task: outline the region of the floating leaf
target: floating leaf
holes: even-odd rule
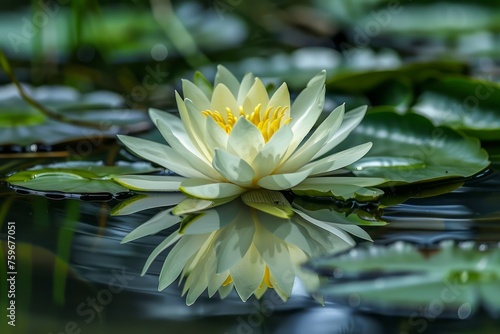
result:
[[[500,140],[500,86],[495,83],[464,78],[446,78],[441,81],[425,86],[424,92],[421,94],[413,108],[414,111],[428,118],[436,125],[446,125],[459,130],[483,140]]]
[[[481,149],[478,139],[467,137],[447,127],[436,127],[428,120],[420,115],[414,114],[399,115],[390,111],[380,111],[367,114],[361,123],[346,140],[342,143],[338,149],[354,146],[369,141],[373,141],[373,147],[365,157],[348,167],[356,176],[373,177],[382,177],[389,181],[384,185],[390,185],[439,180],[449,178],[469,177],[481,171],[489,165],[487,152]]]
[[[67,162],[65,163],[59,163],[43,166],[37,166],[31,169],[15,173],[7,178],[7,182],[12,185],[43,192],[59,192],[76,194],[89,193],[105,193],[116,194],[130,191],[128,189],[112,181],[112,177],[121,174],[129,174],[148,173],[160,170],[146,163],[131,163],[119,162],[114,166],[105,166],[101,163],[89,162]]]
[[[323,274],[328,280],[323,282],[317,291],[337,301],[344,302],[380,313],[406,315],[417,314],[420,309],[430,313],[419,316],[467,318],[477,311],[482,303],[494,316],[500,316],[500,305],[498,301],[498,287],[500,283],[500,248],[496,245],[477,245],[470,241],[457,245],[450,241],[443,241],[438,249],[420,249],[411,244],[398,242],[388,246],[372,245],[352,249],[347,252],[327,258],[314,260],[308,265],[312,270]]]
[[[33,144],[53,145],[72,140],[87,140],[91,146],[97,146],[106,138],[115,138],[116,133],[125,133],[148,129],[150,125],[149,119],[145,113],[139,110],[125,109],[123,98],[115,92],[99,91],[86,94],[82,94],[70,87],[58,86],[43,86],[36,88],[23,84],[23,88],[30,97],[51,111],[62,115],[71,120],[95,123],[94,128],[67,123],[49,118],[22,100],[14,84],[0,86],[0,145],[21,145],[25,146]]]
[[[395,69],[358,72],[350,72],[340,73],[327,83],[327,88],[330,90],[354,93],[365,93],[376,90],[385,83],[396,82],[400,82],[405,85],[409,83],[419,83],[431,78],[439,77],[445,74],[460,74],[465,72],[466,67],[464,63],[452,61],[437,61],[435,62],[417,63],[405,65]],[[397,87],[404,92],[404,87]]]

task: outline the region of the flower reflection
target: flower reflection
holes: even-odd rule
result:
[[[241,299],[245,302],[252,294],[259,298],[271,287],[285,301],[290,297],[296,276],[300,278],[306,286],[315,286],[318,282],[318,274],[303,271],[300,265],[310,258],[346,249],[355,244],[354,240],[347,232],[366,239],[371,239],[360,227],[352,224],[344,216],[333,212],[329,221],[317,219],[293,206],[288,207],[292,214],[286,215],[280,214],[284,209],[277,205],[274,212],[268,203],[265,207],[251,206],[240,197],[232,201],[207,209],[180,216],[173,214],[171,209],[164,210],[136,229],[124,238],[123,242],[128,242],[160,231],[178,224],[179,228],[155,248],[147,260],[142,273],[144,275],[157,256],[163,251],[173,246],[165,260],[159,278],[159,289],[163,290],[177,279],[184,281],[183,294],[187,294],[187,304],[191,306],[206,289],[210,298],[218,292],[221,298],[225,298],[234,288]],[[264,195],[279,198],[284,195],[279,193],[270,192]],[[121,207],[122,212],[128,209]]]

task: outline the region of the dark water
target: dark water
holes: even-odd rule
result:
[[[438,319],[428,318],[422,315],[406,316],[381,315],[375,310],[361,310],[327,301],[325,306],[318,305],[297,281],[290,301],[284,303],[272,292],[268,292],[260,302],[252,297],[244,304],[234,293],[224,300],[203,296],[192,306],[187,306],[175,283],[160,293],[157,289],[159,272],[165,255],[160,256],[146,275],[140,276],[143,265],[153,248],[168,235],[169,230],[128,244],[120,245],[121,238],[160,210],[154,209],[128,216],[109,216],[109,211],[118,201],[92,202],[70,199],[54,200],[39,196],[17,194],[3,185],[0,189],[0,220],[2,234],[3,256],[6,257],[7,222],[15,222],[17,259],[16,294],[16,327],[6,326],[6,276],[1,276],[2,316],[0,320],[3,333],[272,333],[498,333],[499,321],[482,310],[467,320]],[[378,244],[401,240],[431,245],[446,239],[497,242],[500,238],[500,175],[497,164],[490,171],[448,194],[426,198],[409,199],[405,203],[383,209],[383,218],[390,223],[386,226],[365,228]]]

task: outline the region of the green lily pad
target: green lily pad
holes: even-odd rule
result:
[[[500,85],[490,82],[456,77],[458,78],[447,78],[438,82],[425,86],[424,90],[413,107],[413,111],[428,118],[436,125],[446,125],[459,130],[483,140],[500,140]]]
[[[114,182],[112,178],[117,175],[147,173],[158,171],[160,170],[152,167],[147,163],[133,163],[119,162],[114,166],[106,166],[101,163],[91,162],[68,162],[64,163],[59,163],[43,166],[37,166],[31,169],[18,172],[8,177],[6,181],[11,185],[41,192],[60,192],[72,194],[103,193],[107,193],[115,195],[119,193],[129,192],[128,189]]]
[[[138,110],[124,109],[124,99],[118,94],[106,91],[99,91],[83,94],[70,87],[58,86],[42,86],[35,88],[23,84],[26,93],[33,99],[52,111],[63,115],[71,120],[91,122],[97,126],[94,128],[66,123],[49,118],[23,100],[13,84],[0,86],[0,145],[21,145],[25,146],[35,144],[53,145],[72,140],[86,140],[93,145],[98,145],[105,138],[115,138],[116,133],[126,133],[144,130],[150,128],[150,120],[144,112]]]
[[[366,156],[354,163],[348,167],[356,176],[371,177],[380,177],[389,181],[382,186],[433,181],[450,178],[460,178],[472,176],[485,168],[490,164],[486,151],[481,149],[479,140],[465,136],[447,127],[436,127],[424,117],[416,114],[399,115],[392,111],[379,111],[367,114],[362,122],[338,148],[340,150],[369,141],[373,142],[373,146]]]
[[[338,74],[326,83],[329,90],[353,93],[367,93],[371,91],[375,91],[381,87],[384,83],[398,81],[405,85],[412,83],[419,83],[432,78],[440,77],[447,74],[459,74],[464,73],[466,69],[466,65],[462,62],[450,61],[437,61],[433,62],[415,63],[402,66],[396,69],[356,72],[349,71]],[[401,91],[405,91],[405,87],[395,87]]]
[[[388,246],[372,245],[352,249],[345,253],[330,257],[311,261],[308,267],[314,271],[321,273],[326,280],[318,287],[318,292],[337,301],[349,303],[351,306],[367,308],[376,312],[391,314],[409,315],[424,309],[434,318],[443,317],[468,318],[483,306],[494,316],[500,316],[500,304],[498,300],[500,281],[500,248],[496,245],[478,245],[468,241],[459,245],[451,241],[443,241],[438,249],[420,249],[410,243],[398,242]]]

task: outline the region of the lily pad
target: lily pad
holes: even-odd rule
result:
[[[74,194],[101,193],[107,193],[115,195],[121,193],[129,192],[128,189],[114,182],[112,178],[117,175],[147,173],[158,171],[160,170],[152,167],[147,163],[133,163],[119,162],[114,166],[106,166],[98,162],[67,162],[65,163],[59,163],[43,166],[37,166],[31,169],[18,172],[8,177],[6,181],[11,185],[41,192],[58,192]]]
[[[500,85],[490,82],[456,77],[458,78],[447,78],[438,82],[425,86],[424,92],[422,93],[413,107],[413,111],[428,118],[436,125],[446,125],[459,130],[483,140],[500,140]]]
[[[62,114],[70,120],[90,122],[95,124],[94,128],[67,123],[49,118],[23,100],[13,84],[0,86],[0,145],[21,145],[25,146],[33,144],[53,145],[73,140],[84,139],[97,146],[104,138],[114,138],[117,133],[126,133],[145,130],[150,127],[149,119],[145,113],[139,110],[125,109],[123,98],[118,94],[107,91],[99,91],[83,94],[70,87],[60,86],[41,86],[36,88],[23,84],[23,88],[30,97],[48,109],[58,114]]]
[[[500,284],[500,245],[479,245],[472,242],[466,242],[458,245],[451,241],[443,241],[438,249],[420,249],[416,246],[408,243],[398,242],[388,246],[372,245],[352,249],[348,252],[327,258],[314,260],[307,266],[327,279],[318,287],[318,292],[337,301],[385,314],[412,315],[431,318],[443,317],[468,318],[483,305],[493,316],[500,317],[500,305],[498,297]]]
[[[361,123],[345,141],[340,145],[339,150],[354,146],[369,141],[373,141],[373,147],[364,157],[348,167],[356,176],[371,177],[380,177],[388,180],[384,186],[433,181],[450,178],[462,178],[471,176],[481,171],[490,164],[486,151],[481,149],[479,140],[465,136],[447,127],[436,127],[424,117],[416,114],[399,115],[392,111],[379,111],[367,114]]]
[[[384,83],[398,81],[406,85],[410,83],[419,83],[432,78],[440,77],[446,74],[460,74],[465,72],[466,66],[464,63],[455,61],[436,61],[434,62],[427,62],[410,64],[402,66],[396,69],[391,69],[371,71],[355,72],[348,72],[340,73],[327,82],[327,87],[329,90],[353,93],[366,93],[379,88]],[[404,90],[404,86],[400,90]]]

